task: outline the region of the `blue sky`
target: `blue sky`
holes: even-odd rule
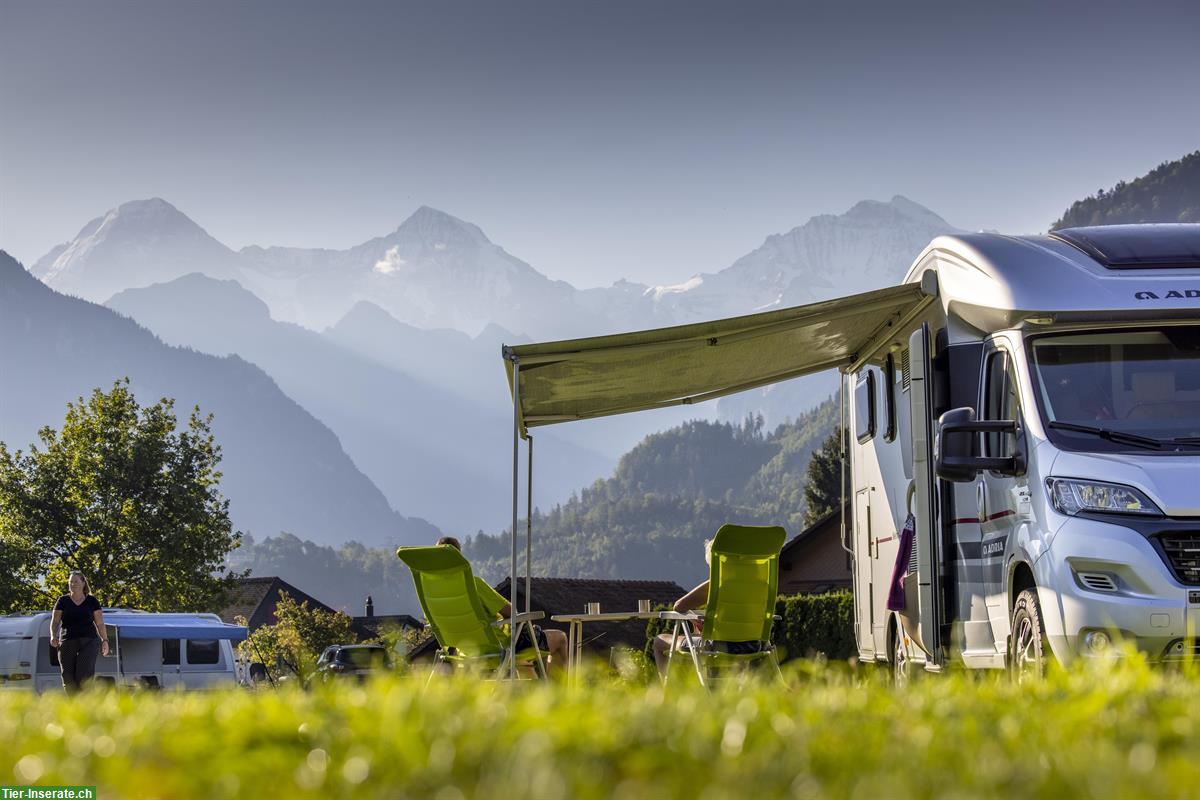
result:
[[[126,200],[162,195],[233,248],[248,244],[347,247],[390,231],[424,203],[477,223],[496,242],[547,274],[587,287],[622,279],[669,283],[726,266],[772,233],[785,231],[818,213],[840,213],[860,199],[907,195],[963,227],[1022,232],[1042,230],[1073,200],[1199,148],[1200,5],[1192,2],[1090,3],[700,2],[271,2],[139,3],[0,0],[0,245],[28,263],[76,233],[87,220]]]

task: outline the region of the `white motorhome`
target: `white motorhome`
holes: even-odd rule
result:
[[[103,609],[110,642],[110,656],[97,658],[96,675],[99,681],[113,684],[159,688],[212,688],[236,683],[235,659],[232,643],[246,638],[246,627],[223,623],[217,615],[198,613],[152,613],[119,609]],[[50,647],[51,611],[0,617],[0,689],[34,690],[38,693],[63,689],[56,650]]]
[[[841,371],[847,439],[852,527],[842,540],[854,563],[855,631],[861,659],[892,663],[899,677],[917,664],[936,672],[951,663],[980,668],[1040,669],[1051,654],[1062,662],[1107,652],[1120,637],[1161,660],[1189,656],[1200,614],[1200,224],[1082,227],[1033,237],[981,234],[938,237],[920,254],[900,286],[722,320],[581,339],[507,346],[502,349],[514,402],[512,573],[517,574],[518,444],[535,427],[701,402],[824,370]],[[900,565],[900,544],[911,512],[915,545]]]
[[[961,235],[936,238],[916,260],[904,283],[919,285],[926,299],[842,370],[851,387],[846,391],[857,646],[862,659],[890,662],[901,677],[917,664],[936,672],[952,661],[972,667],[1040,670],[1050,653],[1061,662],[1108,652],[1117,639],[1131,642],[1157,660],[1184,657],[1200,617],[1200,225],[1131,225],[1061,230],[1046,236]],[[915,520],[915,545],[904,573],[904,610],[886,608],[903,529],[910,512]]]

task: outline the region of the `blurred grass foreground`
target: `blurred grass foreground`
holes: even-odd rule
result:
[[[163,798],[524,798],[975,798],[1166,798],[1200,796],[1200,678],[1188,671],[1154,670],[1137,661],[1091,665],[1019,686],[1002,675],[927,676],[900,690],[889,687],[874,669],[802,664],[790,671],[788,689],[768,682],[711,692],[681,682],[665,692],[598,675],[576,691],[559,685],[499,685],[442,677],[424,690],[421,676],[388,678],[370,684],[270,691],[100,693],[77,697],[0,693],[0,785],[97,785],[100,800]]]

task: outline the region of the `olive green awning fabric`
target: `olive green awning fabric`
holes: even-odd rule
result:
[[[860,352],[886,329],[925,304],[936,291],[913,283],[807,305],[733,318],[644,331],[503,348],[511,393],[513,381],[513,358],[518,359],[520,376],[519,419],[522,431],[532,427],[697,402],[852,363]]]

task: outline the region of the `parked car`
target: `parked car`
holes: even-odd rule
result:
[[[318,660],[313,678],[314,681],[326,681],[339,678],[355,678],[362,681],[371,675],[390,670],[392,666],[392,661],[386,646],[375,644],[362,644],[358,645],[334,645],[327,647]]]

